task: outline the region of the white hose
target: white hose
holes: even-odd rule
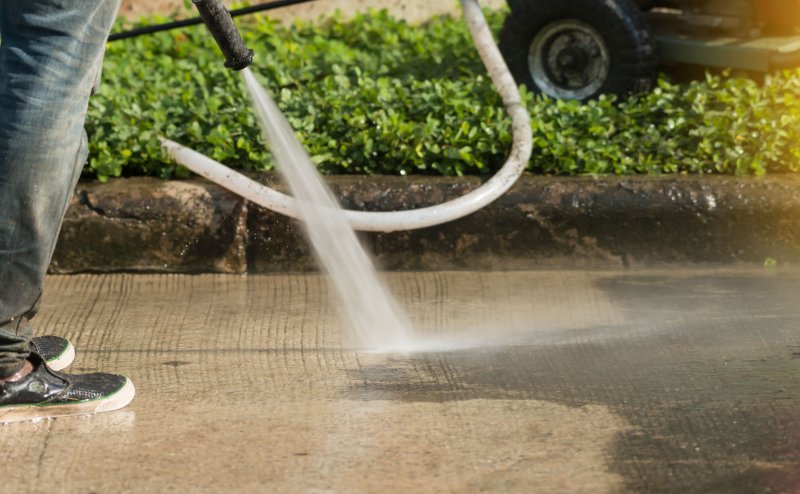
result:
[[[495,43],[482,12],[476,0],[461,0],[465,20],[483,62],[512,120],[512,148],[506,163],[493,177],[478,188],[454,200],[438,205],[411,210],[391,212],[369,212],[346,210],[345,214],[352,227],[357,230],[385,232],[416,229],[437,225],[458,219],[479,210],[499,197],[509,189],[524,171],[532,152],[532,136],[529,116],[521,101],[517,86]],[[263,185],[199,153],[162,137],[163,146],[176,162],[256,204],[294,218],[299,217],[293,198]]]

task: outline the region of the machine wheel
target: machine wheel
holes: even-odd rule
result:
[[[654,46],[649,27],[638,6],[630,0],[515,0],[510,3],[512,9],[500,34],[500,48],[516,80],[536,92],[542,92],[554,98],[587,100],[604,93],[624,95],[649,89],[655,80],[656,59]]]

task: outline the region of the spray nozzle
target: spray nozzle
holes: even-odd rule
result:
[[[233,23],[233,19],[221,0],[192,0],[205,24],[220,48],[226,59],[225,66],[237,71],[249,66],[253,60],[253,51],[247,48],[240,34]]]

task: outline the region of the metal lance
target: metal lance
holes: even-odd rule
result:
[[[225,66],[235,71],[239,71],[250,65],[253,60],[253,51],[247,48],[231,17],[230,13],[225,7],[222,0],[192,0],[207,28],[211,33],[226,59]]]

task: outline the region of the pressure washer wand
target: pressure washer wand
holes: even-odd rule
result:
[[[252,63],[254,54],[252,50],[248,49],[236,27],[230,14],[221,0],[191,0],[198,10],[203,21],[214,38],[226,59],[225,66],[235,71],[243,69]]]

